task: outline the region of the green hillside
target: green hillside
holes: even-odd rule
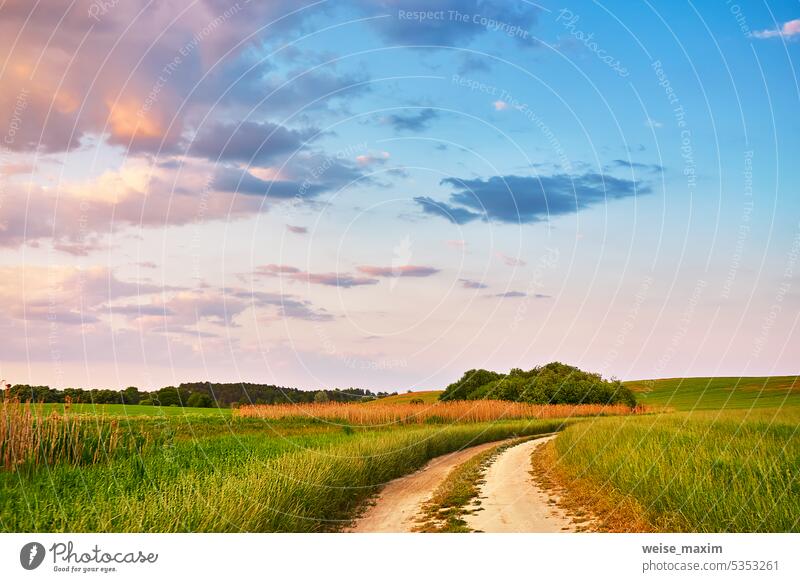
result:
[[[772,377],[728,377],[678,378],[651,380],[642,380],[623,382],[635,393],[640,403],[652,406],[667,406],[680,410],[740,409],[755,408],[777,408],[789,406],[800,406],[800,376],[774,376]]]

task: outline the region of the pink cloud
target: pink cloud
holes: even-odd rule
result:
[[[524,266],[528,263],[520,258],[507,255],[501,252],[497,252],[496,255],[505,265],[512,266]]]
[[[753,32],[752,36],[756,38],[763,39],[779,37],[786,38],[791,38],[800,35],[800,19],[795,19],[784,23],[779,29],[767,29]]]
[[[286,265],[269,264],[256,268],[254,275],[259,276],[269,276],[273,277],[284,276],[292,280],[314,284],[344,288],[349,288],[353,287],[378,284],[379,280],[369,277],[361,277],[346,273],[336,273],[332,272],[324,273],[312,273],[303,271],[295,267]]]
[[[427,266],[402,265],[400,266],[385,267],[375,266],[361,266],[357,267],[357,271],[371,276],[380,277],[399,277],[403,276],[410,277],[425,277],[433,275],[441,271],[439,269]]]

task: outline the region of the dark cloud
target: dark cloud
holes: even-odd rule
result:
[[[312,273],[304,271],[292,266],[286,265],[268,264],[256,268],[254,272],[254,276],[279,277],[283,277],[295,281],[344,288],[350,288],[359,286],[374,285],[378,283],[378,279],[370,277],[362,277],[346,273]]]
[[[427,108],[411,113],[393,114],[385,117],[385,121],[391,125],[398,131],[404,131],[419,132],[428,128],[432,122],[439,117],[438,111],[430,108]]]
[[[403,265],[386,267],[376,266],[358,266],[357,270],[362,273],[376,277],[427,277],[438,273],[440,270],[436,268],[427,266]]]
[[[317,129],[293,130],[268,122],[260,123],[247,121],[240,123],[229,123],[215,122],[204,126],[186,147],[189,155],[208,158],[213,161],[238,161],[256,165],[268,164],[281,156],[294,153],[307,146],[308,141],[318,134]]]
[[[531,33],[525,34],[536,22],[540,10],[528,3],[511,3],[504,0],[440,0],[434,3],[427,0],[364,0],[358,3],[367,14],[388,15],[372,21],[372,25],[386,39],[394,43],[412,45],[417,44],[462,46],[481,34],[493,35],[499,38],[514,38],[524,45],[532,44]],[[409,17],[409,13],[428,13],[434,11],[437,17],[421,20]]]
[[[481,282],[469,279],[462,278],[458,280],[461,282],[463,288],[470,289],[484,289],[489,286]]]
[[[492,177],[486,180],[472,179],[446,178],[440,182],[456,189],[451,195],[448,204],[436,202],[426,197],[414,198],[425,213],[438,215],[458,224],[463,224],[479,218],[511,223],[528,223],[541,221],[551,217],[575,212],[590,206],[617,199],[621,199],[651,192],[650,186],[603,174],[586,173],[579,175],[556,174],[551,176],[529,177],[511,175]]]
[[[443,202],[436,201],[429,197],[415,197],[413,200],[422,207],[424,213],[443,217],[456,224],[465,224],[474,220],[481,218],[480,214],[474,213],[464,208],[455,207]]]
[[[287,225],[287,230],[288,230],[293,233],[298,234],[305,234],[308,232],[308,228],[306,227],[299,226]]]
[[[517,291],[507,291],[502,293],[487,296],[489,297],[504,298],[520,298],[529,297],[535,299],[547,299],[552,296],[539,293],[529,295],[528,293]]]

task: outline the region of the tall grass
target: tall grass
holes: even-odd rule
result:
[[[56,470],[19,479],[0,474],[0,529],[7,531],[182,532],[204,531],[305,532],[333,530],[344,524],[379,485],[416,469],[432,458],[471,445],[517,436],[551,432],[562,427],[562,421],[556,419],[442,426],[411,426],[400,430],[346,431],[288,438],[271,438],[261,434],[238,437],[219,436],[206,441],[178,442],[167,458],[165,451],[153,451],[140,459],[116,458],[112,463],[85,467],[61,467]]]
[[[120,432],[117,421],[95,422],[70,415],[68,405],[62,415],[55,412],[46,414],[41,406],[21,402],[16,398],[8,398],[0,402],[0,468],[7,470],[16,470],[44,464],[51,465],[62,463],[73,465],[96,463],[114,453],[120,443]]]
[[[328,403],[261,405],[244,406],[235,411],[235,416],[243,418],[259,418],[276,420],[294,418],[318,419],[355,425],[381,426],[399,424],[470,422],[487,422],[505,419],[533,419],[566,418],[580,416],[605,416],[626,415],[636,412],[643,412],[642,408],[632,409],[624,405],[540,405],[494,400],[439,402],[433,405],[404,403],[394,404],[371,403],[367,405],[355,403]]]
[[[584,485],[583,490],[612,500],[606,507],[634,506],[651,529],[658,531],[717,532],[800,532],[800,414],[785,411],[776,417],[774,411],[759,413],[726,413],[678,414],[655,417],[593,420],[571,426],[554,441],[557,470],[564,472],[563,486]]]

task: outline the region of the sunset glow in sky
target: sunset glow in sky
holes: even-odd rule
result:
[[[624,379],[711,375],[744,376],[798,373],[800,300],[800,114],[800,9],[796,2],[741,3],[511,2],[504,0],[390,0],[337,2],[107,1],[8,1],[0,6],[0,296],[3,337],[0,376],[10,382],[89,387],[155,387],[193,380],[250,381],[309,388],[350,386],[383,390],[440,388],[471,368],[526,368],[556,360]]]

